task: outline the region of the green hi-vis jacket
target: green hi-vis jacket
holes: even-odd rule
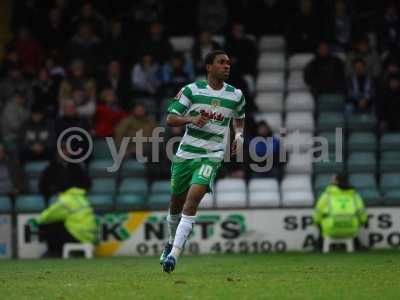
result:
[[[365,223],[367,219],[367,216],[362,199],[355,190],[351,189],[343,190],[335,185],[329,185],[319,199],[316,206],[316,209],[313,216],[314,222],[321,225],[322,233],[323,237],[334,237],[338,238],[353,237],[357,235],[360,225]]]
[[[39,217],[38,222],[40,224],[45,224],[57,222],[64,222],[64,224],[69,233],[79,241],[87,243],[95,243],[97,236],[97,228],[95,216],[91,207],[86,197],[86,192],[84,189],[76,188],[71,188],[59,194],[57,202],[56,202],[43,211]]]

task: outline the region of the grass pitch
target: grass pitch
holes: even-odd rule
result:
[[[169,275],[161,272],[157,258],[110,258],[87,260],[82,259],[62,260],[18,260],[0,261],[0,299],[7,299],[147,299],[362,299],[400,299],[400,251],[387,251],[350,254],[338,253],[325,255],[312,253],[296,253],[253,255],[229,255],[182,257],[179,261],[176,271]]]

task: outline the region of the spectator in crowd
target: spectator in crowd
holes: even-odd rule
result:
[[[141,43],[141,50],[139,54],[143,57],[143,55],[150,54],[155,62],[159,64],[163,63],[167,61],[169,57],[171,57],[173,50],[172,46],[168,38],[165,34],[163,25],[159,22],[154,22],[150,25],[147,36],[146,35]]]
[[[256,64],[257,62],[258,52],[254,42],[245,35],[245,30],[243,25],[239,23],[234,23],[231,28],[231,31],[226,40],[226,44],[225,46],[227,53],[229,53],[230,60],[236,60],[237,62],[235,69],[237,68],[243,75],[250,75],[254,77],[256,74],[257,68]]]
[[[76,105],[74,101],[71,99],[63,102],[62,110],[63,114],[55,119],[55,132],[57,137],[65,131],[73,127],[76,127],[81,129],[92,135],[93,133],[91,129],[89,120],[87,118],[81,117],[78,114]],[[76,151],[81,151],[82,155],[88,152],[89,146],[89,141],[84,137],[83,140],[73,139],[71,141],[71,149],[76,149]],[[76,130],[74,130],[65,134],[63,140],[67,141],[69,137],[77,133]],[[77,152],[77,156],[73,156],[74,159],[81,158]]]
[[[226,4],[224,0],[199,0],[197,8],[197,23],[198,27],[206,30],[214,34],[222,33],[225,28],[228,18],[228,10]]]
[[[174,53],[168,62],[163,65],[161,69],[160,75],[163,88],[163,97],[171,97],[175,95],[182,87],[194,80],[194,73],[193,66],[187,62],[186,63],[182,53]]]
[[[205,30],[201,30],[199,33],[197,38],[194,43],[192,50],[192,58],[195,69],[197,75],[201,74],[205,75],[204,66],[204,59],[207,54],[212,51],[220,49],[222,47],[212,39],[212,35],[209,31]]]
[[[363,201],[359,195],[348,183],[347,175],[342,173],[332,176],[332,184],[328,186],[318,200],[316,206],[313,216],[314,222],[320,229],[323,237],[342,238],[355,238],[357,235],[362,224],[364,224],[367,220],[367,214],[365,210]]]
[[[381,52],[395,52],[399,49],[400,45],[400,21],[398,8],[395,1],[390,1],[387,6],[382,19],[379,25],[379,29],[378,34]]]
[[[257,136],[252,136],[248,142],[250,147],[249,149],[250,153],[250,177],[254,178],[267,177],[274,177],[279,179],[282,178],[282,165],[280,161],[280,150],[281,144],[279,138],[275,137],[271,128],[265,121],[262,121],[257,124]]]
[[[141,130],[141,132],[143,137],[151,137],[154,129],[157,127],[155,121],[148,116],[144,105],[138,103],[131,111],[130,115],[121,121],[115,130],[115,134],[116,144],[120,146],[124,137],[134,137],[138,135]],[[126,157],[136,157],[136,147],[135,143],[129,143],[126,153]],[[145,143],[143,148],[144,154],[140,153],[137,155],[143,155],[148,158],[151,151],[151,146],[149,143]]]
[[[327,40],[332,41],[334,49],[334,52],[344,53],[348,50],[350,45],[352,33],[352,20],[350,16],[347,11],[347,6],[345,0],[336,0],[334,4],[334,8],[333,13],[327,20],[325,27],[324,33]]]
[[[52,124],[45,118],[45,114],[43,112],[40,108],[34,107],[31,112],[30,120],[27,122],[22,131],[22,138],[21,136],[22,145],[20,153],[20,159],[23,163],[25,161],[46,160],[50,160],[52,156],[52,147],[55,141],[54,133]]]
[[[108,87],[103,90],[100,97],[100,102],[97,106],[96,111],[95,124],[95,128],[96,136],[102,138],[109,137],[113,137],[115,129],[123,118],[127,116],[126,112],[122,110],[118,104],[118,100],[115,91],[112,87]]]
[[[18,161],[6,152],[5,147],[0,143],[0,195],[10,195],[14,196],[26,191],[26,186],[24,177]]]
[[[106,21],[104,17],[98,12],[94,9],[92,2],[88,1],[85,1],[80,10],[78,14],[72,18],[72,25],[73,27],[78,28],[79,24],[86,23],[91,25],[91,27],[96,35],[100,37],[104,37],[105,36],[106,28]]]
[[[114,17],[111,21],[110,26],[103,44],[104,52],[104,59],[107,61],[111,60],[114,61],[120,61],[125,63],[129,63],[128,59],[130,51],[134,50],[136,48],[130,44],[129,39],[125,35],[123,31],[123,24],[121,18]]]
[[[39,190],[45,199],[48,199],[52,196],[72,188],[76,187],[84,189],[87,191],[91,189],[91,179],[81,164],[67,162],[58,151],[62,151],[65,157],[71,157],[71,154],[68,150],[66,145],[62,144],[60,149],[58,149],[53,159],[40,176],[39,185]]]
[[[54,82],[56,86],[58,91],[60,83],[66,76],[66,72],[63,65],[60,63],[58,55],[51,55],[53,56],[48,56],[45,61],[44,65],[47,70],[49,74],[49,75]]]
[[[73,91],[77,89],[83,90],[85,99],[96,99],[96,82],[92,79],[87,76],[85,66],[83,62],[79,60],[76,60],[71,63],[69,76],[61,82],[58,96],[60,108],[62,108],[64,100],[69,100],[73,98]]]
[[[302,0],[304,1],[299,1],[300,5],[300,9],[298,13],[291,17],[286,32],[287,45],[287,49],[289,54],[295,53],[308,52],[313,52],[321,35],[320,30],[321,26],[320,21],[315,11],[314,2],[311,0]]]
[[[349,94],[350,106],[347,108],[352,112],[370,112],[373,102],[373,98],[375,94],[375,85],[372,77],[367,72],[367,67],[365,62],[361,59],[357,59],[353,62],[355,73],[350,79],[349,86]]]
[[[78,31],[66,45],[64,51],[65,62],[70,62],[75,59],[80,59],[85,62],[89,69],[95,68],[98,64],[101,57],[101,42],[97,35],[93,32],[91,24],[87,23],[81,23],[79,26]]]
[[[3,141],[7,149],[11,151],[17,149],[20,135],[21,137],[21,132],[25,123],[29,118],[29,110],[27,106],[25,94],[17,93],[6,105],[3,111],[1,121],[1,125],[2,135]]]
[[[0,111],[6,105],[9,100],[13,98],[16,93],[24,94],[27,98],[27,102],[30,103],[32,99],[32,93],[31,86],[30,82],[23,77],[21,70],[17,67],[13,67],[8,70],[6,78],[0,82]]]
[[[65,243],[95,243],[97,239],[97,227],[95,214],[86,195],[87,191],[83,188],[72,187],[62,192],[57,197],[57,201],[51,205],[41,213],[37,220],[39,227],[39,234],[42,240],[46,241],[47,247],[47,252],[42,256],[46,258],[55,257],[62,257],[63,247]]]
[[[12,69],[19,68],[21,64],[19,55],[14,46],[10,45],[6,45],[4,51],[3,58],[0,65],[0,78],[7,76],[9,70]]]
[[[48,18],[45,25],[41,31],[40,38],[42,45],[44,46],[48,53],[52,53],[56,52],[59,53],[62,51],[66,37],[70,36],[69,35],[69,30],[66,22],[63,22],[62,15],[60,10],[56,8],[52,8],[48,14]]]
[[[96,111],[96,101],[94,97],[88,97],[83,89],[79,87],[72,89],[72,99],[74,102],[76,106],[78,116],[91,120],[94,115]]]
[[[159,70],[158,64],[154,61],[153,56],[149,54],[145,54],[141,59],[140,63],[135,64],[132,70],[131,75],[131,80],[134,92],[138,96],[152,97],[157,93],[160,83],[157,75]]]
[[[44,112],[48,116],[53,116],[57,114],[58,110],[58,103],[57,98],[58,86],[56,82],[49,76],[49,71],[45,68],[43,68],[39,71],[38,78],[33,81],[32,86],[33,98],[33,102],[32,106],[36,107]]]
[[[18,31],[17,37],[14,42],[16,49],[20,58],[23,71],[33,77],[42,65],[44,60],[44,55],[43,50],[41,46],[37,40],[31,34],[28,28],[22,26]]]
[[[132,32],[134,37],[141,36],[146,30],[150,24],[159,20],[163,19],[164,9],[164,2],[155,0],[141,0],[137,1],[132,2],[130,18],[130,23],[128,27]]]
[[[316,55],[307,65],[304,70],[304,81],[310,88],[313,94],[317,97],[322,94],[337,93],[344,94],[346,89],[346,80],[344,63],[338,58],[332,55],[330,52],[327,42],[323,41],[319,43]]]
[[[108,64],[107,71],[105,75],[99,79],[98,91],[102,91],[106,88],[112,87],[116,94],[120,106],[127,109],[130,105],[129,97],[130,93],[130,89],[128,81],[124,80],[121,69],[121,65],[120,61],[116,60],[111,60]]]
[[[400,131],[400,124],[399,120],[400,108],[400,78],[399,74],[390,76],[388,79],[388,88],[384,89],[382,94],[379,98],[380,100],[378,103],[378,116],[381,122],[381,129],[387,129],[393,131]]]
[[[90,132],[90,127],[89,120],[86,118],[78,116],[77,108],[75,102],[71,99],[63,101],[63,103],[61,116],[57,117],[55,120],[55,126],[56,136],[58,136],[65,130],[72,127],[78,127]]]
[[[381,70],[381,65],[379,56],[374,49],[371,48],[369,40],[367,36],[363,36],[357,40],[354,44],[353,50],[347,55],[347,72],[348,76],[352,76],[355,73],[354,64],[353,65],[354,60],[359,59],[365,61],[366,65],[367,73],[371,75],[372,77],[376,78],[379,74]]]

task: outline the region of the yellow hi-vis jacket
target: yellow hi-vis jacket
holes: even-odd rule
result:
[[[86,197],[86,192],[84,189],[76,188],[71,188],[59,194],[57,201],[42,212],[38,219],[38,224],[45,224],[57,222],[64,222],[65,227],[71,235],[81,242],[90,243],[95,243],[97,236],[97,228],[95,216],[91,207]]]
[[[319,199],[317,203],[313,218],[315,223],[321,225],[322,235],[325,237],[343,238],[356,236],[359,230],[360,226],[366,222],[367,216],[362,199],[354,189],[349,189],[343,190],[335,185],[329,185]]]

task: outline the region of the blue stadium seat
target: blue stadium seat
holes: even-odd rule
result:
[[[145,196],[141,195],[131,194],[121,194],[116,197],[116,206],[117,210],[141,210],[146,208],[146,205]]]
[[[40,212],[44,210],[45,208],[45,203],[43,197],[40,195],[21,195],[23,196],[18,196],[16,199],[15,208],[17,213],[27,213]]]
[[[116,177],[118,173],[117,171],[113,172],[108,171],[107,168],[111,167],[114,163],[113,160],[105,159],[96,159],[91,162],[89,166],[89,175],[92,177]]]
[[[129,177],[131,178],[124,178],[120,185],[119,189],[119,193],[122,194],[130,193],[134,194],[145,195],[148,193],[148,187],[147,182],[145,179],[139,178],[133,178]]]
[[[153,193],[155,194],[151,194],[148,200],[148,205],[150,209],[167,209],[169,205],[170,201],[170,194],[168,193]]]
[[[361,152],[356,151],[358,152],[351,152],[348,158],[347,164],[347,168],[348,172],[376,172],[377,170],[377,163],[376,159],[375,154],[374,152]]]
[[[114,179],[108,178],[94,178],[93,181],[92,187],[90,191],[90,193],[94,194],[103,193],[114,194],[116,190],[116,182]]]
[[[127,159],[129,160],[125,160],[122,164],[122,177],[138,177],[145,178],[146,174],[145,164],[139,162],[134,159]]]
[[[49,164],[49,161],[37,161],[33,162],[29,162],[25,164],[25,168],[24,169],[26,174],[28,178],[39,178],[41,174],[44,170]]]
[[[103,194],[101,195],[89,194],[88,197],[90,203],[95,211],[97,212],[112,211],[114,208],[114,198],[112,194]]]
[[[99,159],[111,159],[111,153],[108,145],[105,139],[98,139],[100,140],[95,140],[93,144],[93,155],[96,160]]]
[[[29,191],[29,193],[34,194],[38,194],[39,192],[39,179],[35,178],[30,178],[28,181],[29,187],[28,185]]]
[[[159,180],[161,181],[157,181],[153,182],[152,186],[151,187],[151,191],[153,194],[160,193],[164,193],[169,194],[170,192],[170,181],[168,180]]]
[[[0,213],[11,213],[12,209],[11,200],[8,196],[0,196]]]

